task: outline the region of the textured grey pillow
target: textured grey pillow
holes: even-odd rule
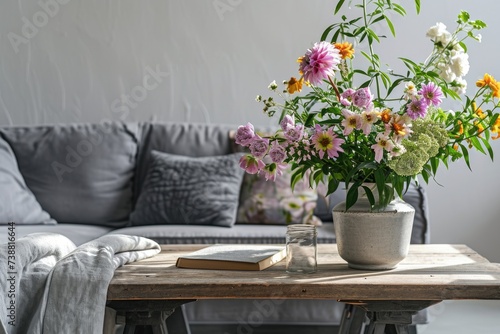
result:
[[[215,225],[230,227],[235,223],[240,189],[244,171],[239,167],[239,159],[242,154],[234,154],[206,157],[189,157],[169,154],[152,150],[151,155],[151,163],[134,211],[131,215],[131,225],[171,224]]]
[[[16,159],[8,143],[0,137],[0,224],[5,224],[9,222],[14,222],[17,224],[56,224],[56,221],[52,219],[48,213],[44,211],[35,197],[26,184],[23,177],[19,171]]]

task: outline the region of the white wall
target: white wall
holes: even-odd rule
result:
[[[273,80],[279,82],[297,73],[296,58],[318,39],[324,28],[334,20],[332,14],[336,1],[274,0],[147,0],[143,1],[125,0],[19,0],[2,2],[0,6],[0,124],[7,125],[80,122],[99,122],[106,119],[179,121],[239,124],[249,121],[259,125],[275,124],[262,114],[260,106],[253,100],[257,94],[265,94],[267,85]],[[468,171],[462,162],[453,164],[450,171],[442,170],[436,179],[443,187],[433,182],[429,185],[432,243],[466,243],[494,261],[500,261],[500,248],[496,240],[500,233],[498,194],[500,180],[495,172],[499,164],[475,153],[472,158],[473,172]],[[426,29],[440,20],[453,27],[459,9],[466,9],[476,18],[484,19],[490,26],[483,34],[483,43],[470,45],[471,70],[467,78],[471,89],[477,78],[488,72],[500,78],[500,66],[498,62],[498,39],[495,35],[500,29],[497,0],[483,0],[479,3],[465,0],[422,0],[422,14],[416,17],[412,7],[408,5],[409,16],[403,19],[392,14],[398,33],[398,39],[388,41],[379,52],[394,67],[398,55],[423,60],[432,46],[425,36]],[[494,143],[495,153],[500,154],[499,143]]]

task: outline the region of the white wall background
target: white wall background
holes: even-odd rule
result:
[[[140,0],[19,0],[0,3],[0,125],[13,125],[80,122],[98,122],[109,119],[179,121],[240,124],[250,121],[258,125],[275,124],[261,113],[261,106],[254,101],[256,94],[265,94],[267,85],[273,80],[279,82],[297,73],[296,59],[314,42],[318,40],[324,28],[335,20],[332,14],[336,1],[276,0]],[[498,164],[479,154],[473,154],[471,173],[462,162],[453,164],[450,170],[443,169],[438,175],[437,183],[433,182],[427,187],[430,199],[431,239],[433,243],[465,243],[494,261],[500,262],[500,221]],[[483,44],[470,43],[471,71],[467,77],[470,88],[487,71],[500,79],[499,48],[498,0],[469,1],[465,0],[422,0],[422,13],[416,17],[412,5],[413,1],[407,0],[409,14],[405,19],[392,15],[398,31],[397,40],[389,39],[378,52],[392,67],[396,67],[398,55],[422,60],[432,47],[424,32],[439,20],[453,28],[459,9],[469,10],[473,18],[480,18],[488,23],[489,28],[483,32]],[[500,143],[494,142],[494,150],[500,157]]]

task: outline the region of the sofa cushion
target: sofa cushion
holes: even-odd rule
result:
[[[132,205],[132,180],[137,146],[134,130],[118,122],[110,124],[83,124],[25,127],[13,127],[0,130],[2,134],[13,150],[17,158],[20,170],[30,188],[44,209],[58,222],[100,224],[118,227],[127,224]]]
[[[165,225],[135,226],[122,228],[112,231],[111,233],[142,236],[152,239],[161,244],[214,244],[218,243],[225,244],[285,244],[286,232],[287,227],[284,225],[268,225],[264,226],[257,224],[235,224],[230,228],[208,225],[203,226],[187,225]],[[335,238],[333,224],[327,223],[317,227],[317,239],[319,243],[335,243]]]
[[[240,188],[244,171],[239,167],[239,160],[242,154],[232,154],[208,157],[190,157],[170,154],[153,150],[151,154],[151,164],[135,208],[130,218],[132,225],[169,224],[215,225],[229,227],[235,224]]]
[[[17,162],[9,144],[0,137],[0,224],[5,224],[9,222],[15,222],[16,224],[56,224],[56,221],[45,211],[42,208],[31,191],[27,186],[24,179],[19,170]]]
[[[194,157],[198,157],[222,155],[233,153],[231,149],[231,142],[229,138],[229,132],[235,126],[218,124],[188,123],[140,123],[140,141],[138,149],[138,159],[136,175],[134,183],[134,204],[136,202],[143,186],[150,163],[150,155],[152,150],[174,154]]]
[[[277,177],[275,181],[266,181],[264,174],[245,174],[241,190],[237,221],[239,223],[284,224],[305,224],[309,223],[317,225],[321,224],[321,220],[313,215],[317,202],[317,191],[309,186],[307,178],[298,182],[292,191],[291,184],[291,179],[292,173],[291,168],[283,170],[283,175]]]

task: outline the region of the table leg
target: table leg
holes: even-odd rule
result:
[[[340,334],[362,333],[371,334],[383,334],[386,329],[386,325],[391,325],[393,330],[398,334],[409,334],[409,327],[412,322],[412,316],[417,312],[441,301],[343,301],[349,306],[356,306],[361,312],[365,312],[369,320],[369,325],[365,332],[360,326],[362,320],[358,317],[355,324],[350,324],[349,328],[342,326],[344,319],[342,319]]]
[[[194,300],[162,300],[154,301],[133,300],[129,301],[110,301],[107,306],[111,307],[117,311],[117,319],[122,319],[125,324],[125,333],[130,334],[134,334],[136,326],[150,326],[154,334],[168,334],[167,323],[167,318],[171,316],[178,307]],[[176,329],[171,331],[180,334],[190,334],[189,326],[185,323],[176,322]],[[179,320],[178,316],[176,319]]]

